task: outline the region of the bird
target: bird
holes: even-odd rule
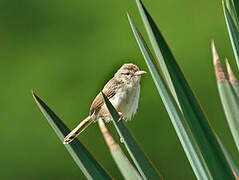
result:
[[[93,122],[95,122],[100,118],[107,122],[109,122],[113,120],[104,102],[103,96],[101,92],[102,92],[103,92],[115,108],[119,113],[121,118],[119,118],[125,120],[130,120],[136,112],[138,107],[140,92],[140,85],[141,75],[146,73],[146,71],[140,70],[136,64],[130,63],[126,63],[121,66],[111,79],[107,82],[102,91],[96,96],[91,105],[89,115],[74,129],[64,138],[64,144],[68,144],[71,142],[82,132]]]

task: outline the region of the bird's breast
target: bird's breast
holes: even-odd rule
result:
[[[111,102],[117,110],[121,112],[123,114],[123,118],[127,120],[131,118],[136,112],[138,105],[139,96],[140,92],[140,87],[139,83],[138,83],[133,86],[130,86],[122,88],[118,90],[114,97],[112,97]]]

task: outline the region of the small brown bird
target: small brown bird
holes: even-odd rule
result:
[[[137,110],[140,92],[140,83],[141,75],[146,73],[145,71],[141,71],[136,65],[129,63],[131,64],[124,64],[115,74],[113,78],[109,80],[107,84],[104,87],[102,91],[105,94],[116,109],[121,115],[124,120],[129,120],[135,114]],[[88,117],[86,118],[73,130],[64,138],[64,144],[67,144],[74,140],[79,133],[80,133],[93,122],[98,120],[100,118],[108,122],[112,120],[112,118],[108,111],[108,110],[104,102],[103,97],[100,92],[95,98],[90,108],[90,112]]]

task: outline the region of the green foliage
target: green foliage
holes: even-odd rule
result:
[[[87,178],[88,179],[100,179],[104,180],[108,179],[112,179],[111,177],[102,167],[89,152],[80,142],[77,138],[72,143],[68,145],[64,145],[79,167]],[[33,92],[33,96],[38,106],[48,121],[48,122],[54,130],[61,141],[62,143],[64,138],[70,131],[66,126],[50,108]]]
[[[132,135],[131,133],[125,125],[122,119],[121,121],[118,113],[105,95],[102,93],[106,105],[114,121],[113,122],[116,129],[127,149],[131,157],[140,173],[143,179],[162,179],[160,175],[156,169],[154,167],[152,163],[141,149],[135,139]]]
[[[231,1],[232,0],[227,0],[227,7],[223,0],[222,2],[225,18],[231,42],[233,49],[234,54],[237,64],[239,70],[239,27],[238,18],[236,14],[237,14],[233,5]]]
[[[173,95],[178,104],[179,104],[178,101],[174,86],[173,85],[171,78],[166,65],[164,59],[174,59],[174,58],[166,42],[161,34],[158,29],[157,26],[148,12],[143,4],[140,0],[136,0],[140,14],[144,24],[145,28],[147,32],[154,51],[157,58],[156,60],[159,64],[160,65],[165,78],[171,91],[171,92]],[[160,42],[161,43],[165,44],[164,45],[159,47]]]
[[[237,0],[231,0],[229,1],[233,1],[232,4],[234,5],[237,16],[238,18],[239,16],[239,1]],[[228,0],[227,0],[227,1],[228,1]]]
[[[137,2],[140,12],[153,47],[162,69],[165,75],[172,93],[173,93],[176,101],[178,100],[182,111],[196,141],[209,170],[213,178],[220,179],[234,179],[234,177],[231,166],[228,160],[225,156],[224,151],[221,147],[215,134],[194,95],[190,87],[184,77],[174,57],[168,47],[164,39],[158,29],[152,18],[147,11],[142,2],[138,0]],[[130,23],[142,53],[155,81],[157,87],[159,86],[158,84],[159,80],[156,80],[155,70],[157,70],[156,65],[153,66],[149,63],[154,64],[153,56],[150,53],[144,41],[134,25],[130,19]],[[199,178],[198,172],[195,167],[195,165],[191,163],[195,173],[198,178]],[[167,106],[166,102],[164,106]],[[161,90],[158,88],[159,92]],[[206,169],[206,166],[203,167]]]
[[[128,18],[133,32],[145,61],[152,75],[155,84],[165,106],[183,148],[195,174],[198,179],[216,179],[221,180],[228,179],[234,179],[238,173],[238,169],[223,144],[214,131],[197,99],[178,65],[174,56],[153,19],[140,0],[136,0],[139,10],[155,54],[156,59],[152,54],[141,34],[133,22],[132,18],[128,14]],[[122,120],[120,116],[106,96],[102,93],[106,105],[113,119],[114,126],[139,172],[139,174],[110,134],[101,119],[99,125],[110,150],[112,156],[119,168],[125,179],[131,179],[135,180],[146,179],[163,179],[153,164],[140,147],[131,133]],[[239,149],[239,123],[238,119],[239,115],[239,84],[230,68],[228,68],[229,79],[224,75],[222,80],[217,77],[218,88],[220,96],[229,126],[238,149]],[[113,179],[76,138],[70,145],[65,145],[67,149],[81,170],[88,179]],[[228,30],[237,64],[239,69],[239,23],[238,19],[239,9],[239,5],[238,1],[226,0],[223,3],[223,8]],[[55,131],[61,141],[70,131],[51,109],[33,92],[34,99],[51,126]],[[216,75],[222,73],[222,67],[217,65],[218,56],[214,47],[213,52]],[[160,72],[158,64],[160,65],[163,75]],[[153,144],[158,142],[153,141]]]
[[[163,79],[153,57],[144,40],[139,32],[135,26],[130,16],[128,16],[130,23],[131,27],[133,31],[142,53],[148,66],[154,80],[156,86],[165,105],[167,111],[171,119],[173,125],[180,140],[186,154],[197,177],[197,178],[204,179],[210,179],[211,176],[206,165],[201,153],[190,129],[184,117],[170,92],[170,91]]]
[[[222,103],[228,122],[230,128],[236,144],[238,151],[239,149],[239,120],[238,122],[239,113],[238,108],[239,110],[239,103],[238,98],[237,98],[232,86],[228,80],[224,80],[226,81],[218,81],[218,88],[220,96]]]
[[[229,126],[238,150],[239,150],[239,123],[238,119],[239,113],[238,108],[239,110],[239,93],[238,82],[232,70],[228,61],[226,59],[228,75],[229,78],[227,78],[225,73],[224,72],[221,64],[215,46],[214,48],[214,52],[213,54],[215,63],[217,64],[215,66],[216,76],[218,73],[217,80],[218,89],[220,96],[222,104],[227,120]],[[237,64],[238,66],[239,46],[239,34],[238,7],[238,2],[230,0],[226,0],[225,3],[223,0],[222,4],[225,18],[230,38]],[[219,75],[220,72],[221,75]]]
[[[112,136],[105,125],[103,120],[99,118],[98,122],[99,126],[107,144],[110,150],[112,156],[114,160],[118,167],[125,179],[136,180],[140,180],[142,179],[138,172],[130,162],[127,157],[122,150],[119,145],[120,144],[117,144]]]
[[[238,121],[239,114],[239,110],[238,112],[239,106],[239,84],[232,70],[228,61],[226,61],[227,63],[228,77],[230,78],[220,78],[223,76],[217,76],[217,83],[220,96],[223,107],[229,126],[235,142],[238,150],[239,150],[239,119]],[[239,6],[238,1],[229,0],[225,0],[225,3],[223,0],[222,2],[226,23],[234,53],[238,68],[239,68],[239,22],[238,18],[239,14]],[[214,59],[217,58],[217,63],[219,64],[219,68],[215,65],[216,76],[218,71],[226,77],[222,67],[221,67],[219,58],[215,48]]]
[[[227,150],[222,142],[218,136],[217,138],[218,140],[220,145],[222,148],[225,154],[225,155],[229,162],[232,168],[234,173],[238,176],[239,176],[239,171],[237,166],[232,159],[231,156]]]

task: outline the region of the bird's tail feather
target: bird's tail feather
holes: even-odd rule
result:
[[[85,130],[85,128],[87,128],[94,120],[95,119],[91,116],[89,116],[86,118],[74,129],[64,138],[64,142],[62,143],[67,144],[68,144],[74,140],[81,132]]]

